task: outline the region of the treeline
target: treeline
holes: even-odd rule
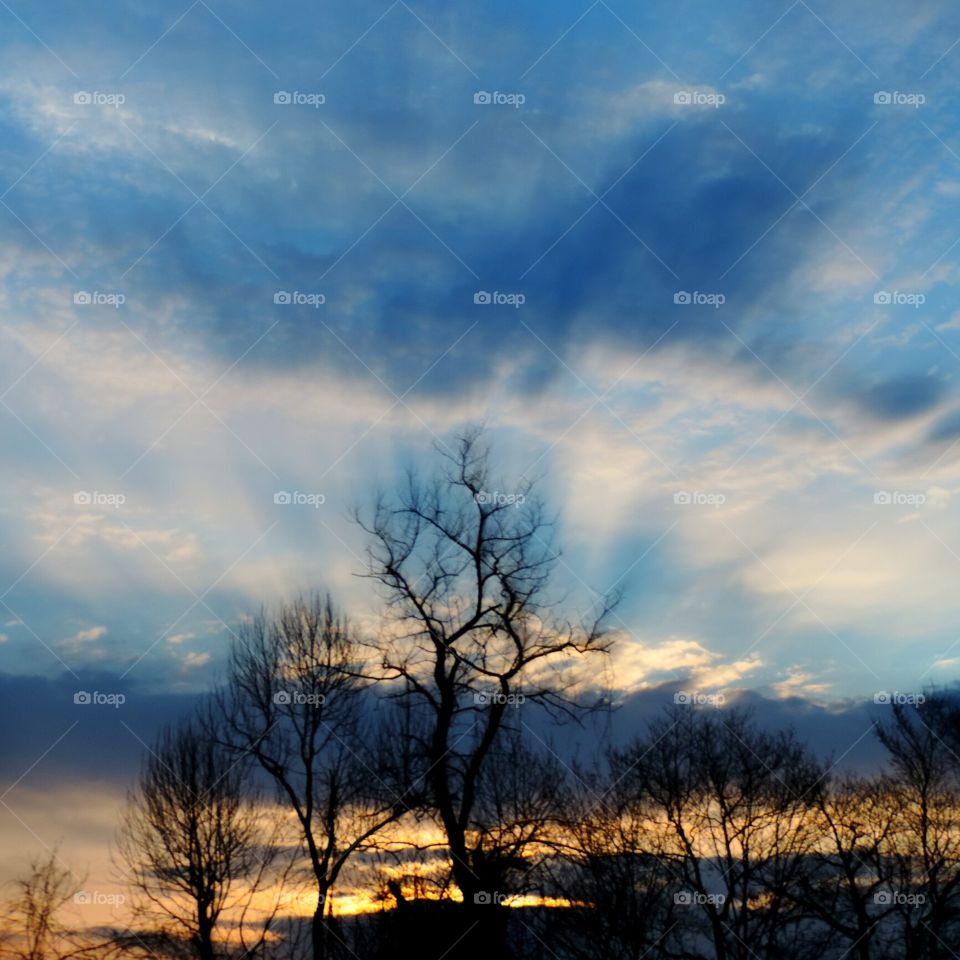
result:
[[[326,596],[302,598],[237,625],[223,681],[198,708],[151,743],[118,832],[117,863],[131,897],[129,926],[95,931],[69,929],[61,918],[77,887],[55,856],[37,862],[9,902],[0,950],[19,960],[46,960],[127,954],[195,960],[490,957],[572,960],[839,958],[945,960],[960,949],[960,710],[950,697],[931,694],[923,705],[891,703],[875,729],[887,752],[887,768],[871,777],[846,777],[791,733],[763,730],[744,712],[673,703],[626,747],[604,751],[587,765],[571,765],[552,744],[590,708],[581,668],[610,648],[605,623],[618,598],[606,595],[589,615],[574,617],[552,585],[558,559],[549,516],[529,485],[493,483],[488,452],[474,433],[463,438],[431,479],[409,475],[402,488],[355,516],[368,538],[366,575],[382,596],[384,615],[378,630],[357,630]],[[364,920],[338,917],[334,895],[360,885],[389,908]]]
[[[790,732],[763,731],[743,713],[672,707],[627,749],[611,753],[605,774],[573,786],[575,815],[567,820],[571,847],[551,864],[559,890],[582,905],[562,913],[550,940],[557,955],[584,958],[781,958],[848,957],[863,960],[955,957],[960,938],[960,714],[952,699],[932,695],[922,707],[895,703],[874,728],[887,750],[888,768],[871,777],[839,775]]]

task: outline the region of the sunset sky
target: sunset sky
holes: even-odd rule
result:
[[[362,578],[364,540],[348,513],[415,466],[428,471],[459,429],[483,422],[509,497],[519,476],[534,479],[558,518],[564,553],[557,578],[582,607],[617,585],[625,597],[611,622],[620,642],[596,680],[635,704],[658,689],[747,691],[771,711],[849,717],[834,742],[843,750],[865,729],[860,712],[878,693],[954,682],[960,667],[960,307],[959,10],[939,2],[814,2],[466,4],[413,1],[275,5],[220,1],[40,5],[0,0],[0,483],[0,676],[4,737],[0,842],[25,855],[69,833],[79,861],[100,859],[144,739],[219,676],[232,623],[299,591],[327,587],[366,629],[378,628],[378,599]],[[124,695],[122,706],[73,703],[76,691]]]

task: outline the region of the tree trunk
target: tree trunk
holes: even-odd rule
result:
[[[489,960],[493,957],[506,960],[513,956],[508,940],[507,929],[507,909],[499,901],[502,896],[502,891],[481,889],[476,877],[468,869],[459,871],[460,875],[455,877],[463,895],[463,902],[460,907],[461,920],[456,932],[459,939],[449,955],[460,960]]]
[[[329,925],[325,914],[326,902],[326,890],[318,893],[317,902],[311,923],[312,960],[329,960],[334,954],[331,941]]]
[[[202,909],[198,913],[198,919],[197,932],[194,938],[194,943],[198,960],[215,960],[215,953],[213,943],[213,924]]]

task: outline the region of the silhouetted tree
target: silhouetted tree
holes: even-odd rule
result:
[[[897,810],[895,824],[886,843],[885,865],[888,879],[888,896],[900,919],[904,949],[907,955],[918,960],[940,960],[954,955],[954,948],[960,941],[960,760],[952,742],[956,706],[944,696],[930,695],[925,703],[895,702],[887,707],[890,715],[875,728],[888,754],[891,770],[886,779],[886,790]]]
[[[650,851],[668,867],[675,881],[675,905],[686,908],[675,931],[681,952],[696,956],[696,943],[706,941],[715,960],[746,960],[758,956],[802,956],[804,941],[802,919],[785,893],[794,883],[815,844],[813,814],[818,791],[822,789],[824,771],[791,732],[770,733],[760,729],[742,712],[676,706],[650,725],[647,735],[614,757],[611,776],[630,785],[647,810]]]
[[[375,842],[378,832],[406,811],[402,788],[393,782],[396,759],[385,758],[383,741],[374,722],[376,704],[361,681],[363,650],[350,623],[337,611],[329,597],[310,596],[284,606],[272,617],[261,615],[241,625],[230,655],[226,690],[218,698],[216,734],[237,755],[249,757],[274,781],[280,802],[294,813],[316,898],[311,927],[313,960],[323,960],[332,954],[339,939],[330,916],[330,893],[351,856]]]
[[[233,928],[239,932],[245,953],[253,952],[265,941],[276,907],[254,921],[258,931],[252,943],[247,941],[247,919],[253,909],[253,900],[272,877],[270,872],[276,856],[274,831],[265,829],[264,812],[244,778],[244,766],[206,734],[205,724],[192,717],[164,730],[147,753],[138,785],[131,795],[119,837],[119,850],[131,885],[141,894],[137,915],[157,925],[174,940],[187,940],[198,960],[213,960],[225,951],[224,937],[218,935],[220,921],[228,915]]]
[[[111,943],[71,928],[63,919],[63,908],[83,895],[81,883],[61,861],[55,849],[46,856],[33,859],[24,875],[13,881],[14,895],[0,907],[0,957],[4,960],[73,960],[92,954],[107,955]]]
[[[569,622],[550,594],[551,575],[557,558],[544,509],[527,482],[511,489],[493,482],[488,454],[475,432],[463,437],[452,454],[443,453],[447,468],[427,482],[410,473],[396,496],[378,496],[371,516],[357,515],[357,520],[370,537],[368,574],[384,591],[389,622],[379,647],[385,680],[401,683],[401,695],[413,699],[429,718],[415,745],[427,761],[430,801],[448,844],[454,878],[464,900],[466,934],[457,955],[468,956],[506,949],[496,938],[498,890],[489,890],[492,847],[480,803],[487,770],[506,729],[521,725],[513,704],[521,693],[527,703],[563,710],[572,707],[571,691],[557,672],[575,658],[607,649],[602,622],[615,598],[611,597],[585,627]],[[513,855],[524,856],[523,843]]]
[[[819,928],[810,932],[810,938],[825,950],[832,944],[842,943],[850,956],[864,960],[891,955],[890,918],[897,909],[890,894],[889,852],[900,812],[885,778],[849,776],[831,782],[828,788],[817,793],[815,823],[817,842],[807,859],[806,867],[795,876],[787,894],[817,921]]]
[[[570,905],[553,916],[541,936],[556,944],[557,954],[581,960],[632,960],[661,956],[659,949],[677,922],[673,894],[677,881],[657,851],[650,825],[654,816],[648,797],[619,769],[617,774],[577,771],[577,785],[568,807],[563,856],[554,861],[554,892]]]
[[[475,807],[472,819],[474,842],[473,870],[483,889],[509,895],[533,893],[542,885],[543,878],[538,875],[537,867],[541,858],[552,856],[561,838],[560,834],[567,817],[568,791],[564,767],[553,753],[537,744],[512,726],[504,729],[478,776]]]

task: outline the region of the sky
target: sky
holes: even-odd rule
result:
[[[863,731],[848,722],[879,694],[953,683],[959,668],[960,314],[953,293],[960,276],[960,142],[955,72],[960,61],[960,9],[936,2],[606,2],[458,5],[416,1],[265,5],[217,0],[40,4],[0,0],[0,647],[0,671],[15,734],[3,760],[5,826],[25,843],[53,841],[36,799],[69,789],[114,794],[156,722],[217,681],[233,624],[252,611],[312,588],[329,589],[361,625],[376,629],[379,603],[362,578],[364,540],[349,514],[412,467],[430,471],[440,449],[470,424],[484,423],[506,494],[531,477],[557,515],[564,553],[557,577],[581,603],[622,587],[615,653],[597,675],[626,704],[660,690],[745,691],[774,715],[845,717],[835,743],[846,749]],[[123,706],[72,702],[79,691],[126,697]]]

